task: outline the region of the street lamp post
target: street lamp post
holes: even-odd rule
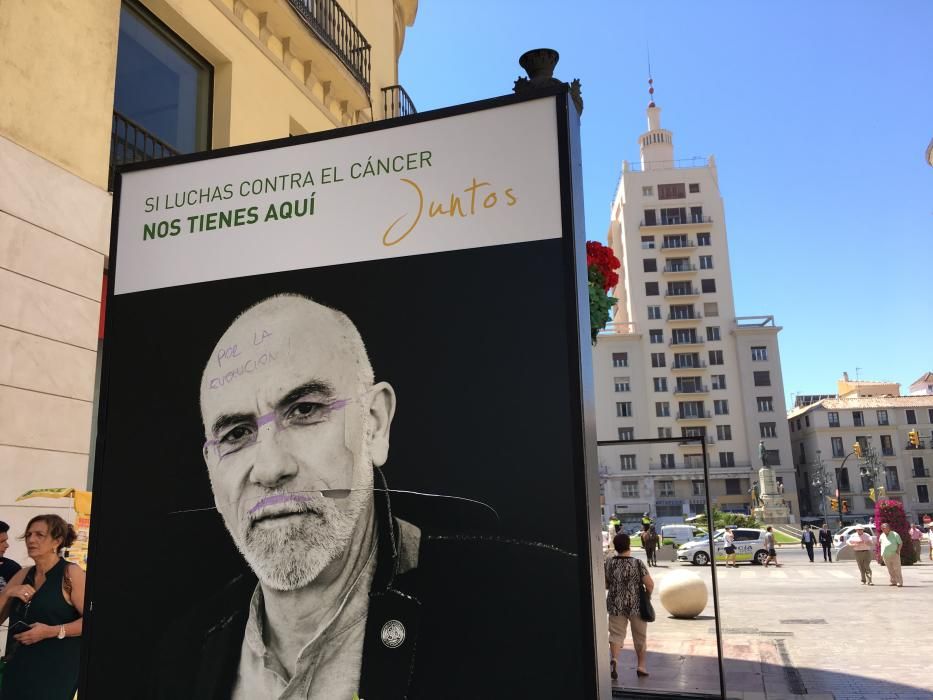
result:
[[[824,463],[821,456],[821,450],[816,451],[817,458],[811,483],[818,490],[820,497],[820,515],[825,520],[825,492],[832,487],[832,475],[826,471]]]
[[[860,476],[871,480],[872,493],[872,501],[877,502],[879,495],[883,495],[884,488],[880,484],[881,465],[871,443],[871,439],[869,436],[867,445],[863,450],[863,457],[860,461],[859,468]]]

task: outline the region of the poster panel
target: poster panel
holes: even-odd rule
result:
[[[494,698],[595,697],[594,593],[580,355],[588,324],[579,307],[586,276],[572,221],[568,100],[563,90],[529,98],[505,98],[411,118],[216,153],[122,173],[117,191],[95,484],[95,507],[82,690],[90,697],[223,698]]]

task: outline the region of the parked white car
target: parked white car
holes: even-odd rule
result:
[[[767,552],[765,548],[765,530],[750,528],[732,528],[735,536],[736,558],[737,563],[746,561],[755,564],[762,564],[767,556]],[[704,536],[695,539],[681,546],[677,551],[677,560],[701,566],[708,564],[710,560],[708,538]],[[717,531],[713,536],[713,540],[716,562],[722,562],[726,560],[724,537],[725,529]]]
[[[689,542],[697,537],[707,535],[706,531],[688,524],[673,524],[661,526],[659,533],[663,541],[665,539],[672,540],[676,546],[680,546]]]
[[[837,532],[833,537],[834,550],[838,550],[845,546],[848,539],[855,531],[857,526],[854,525],[850,526],[846,526]],[[866,534],[871,535],[873,545],[876,538],[874,527],[873,525],[862,525]]]

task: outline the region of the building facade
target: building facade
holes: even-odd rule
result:
[[[874,514],[873,488],[876,496],[902,501],[910,520],[918,521],[922,515],[933,513],[931,468],[933,461],[933,395],[824,399],[812,405],[794,409],[788,415],[788,426],[800,492],[799,497],[803,514],[815,517],[830,513],[828,498],[835,497],[836,488],[848,509],[847,518],[858,519]],[[823,497],[814,482],[821,466],[832,479],[823,489]],[[868,463],[869,446],[875,457],[876,474],[863,476],[861,467]],[[919,445],[912,446],[908,436],[913,430],[919,434]],[[854,444],[859,442],[863,455],[861,459],[854,452]]]
[[[31,508],[13,502],[28,489],[88,485],[102,298],[109,246],[112,166],[120,163],[267,140],[395,116],[415,109],[398,82],[397,68],[406,28],[414,23],[418,0],[122,0],[55,2],[4,0],[0,5],[0,259],[0,513],[18,535],[31,515],[58,507],[65,516],[71,507],[39,502]],[[26,550],[12,537],[11,557],[24,560]]]
[[[736,318],[723,205],[713,156],[704,162],[674,160],[673,133],[660,127],[660,109],[652,102],[647,109],[648,131],[639,138],[641,164],[625,164],[611,208],[608,244],[622,263],[614,296],[619,299],[610,327],[598,337],[594,354],[598,440],[622,440],[703,436],[707,443],[712,501],[723,510],[749,512],[752,504],[750,490],[760,467],[758,443],[764,441],[769,463],[786,493],[792,517],[799,513],[785,414],[785,403],[776,325],[772,316]],[[599,447],[605,517],[616,511],[625,520],[634,520],[646,511],[659,518],[678,519],[705,510],[702,445],[676,441],[663,444]]]

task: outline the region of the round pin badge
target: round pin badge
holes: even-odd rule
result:
[[[381,632],[381,639],[384,645],[388,648],[393,649],[397,648],[403,644],[406,636],[405,626],[400,621],[392,619],[386,622],[383,626]]]

